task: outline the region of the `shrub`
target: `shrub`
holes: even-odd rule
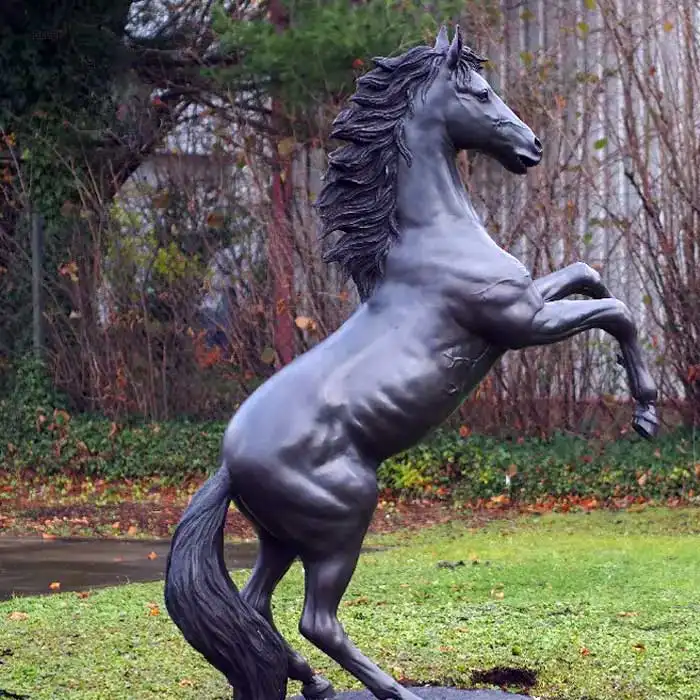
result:
[[[471,500],[505,494],[514,500],[531,501],[547,496],[581,496],[605,500],[616,497],[633,496],[656,499],[693,496],[698,487],[700,472],[700,457],[695,453],[692,433],[675,431],[652,443],[626,436],[614,441],[598,440],[559,434],[550,439],[526,439],[506,441],[491,437],[474,435],[464,440],[457,432],[439,432],[429,441],[386,462],[380,469],[381,482],[391,490],[413,495],[422,494]]]
[[[639,496],[652,499],[692,497],[698,488],[700,461],[694,445],[694,435],[681,431],[667,434],[652,444],[627,435],[613,442],[559,434],[550,439],[505,440],[476,434],[463,439],[457,431],[441,430],[425,442],[383,464],[379,471],[380,487],[395,494],[433,498],[455,498],[468,501],[507,494],[512,500],[531,501],[544,497],[580,496],[605,500],[617,497]],[[0,469],[17,472],[27,469],[45,476],[67,472],[108,479],[124,479],[157,475],[176,483],[217,469],[224,422],[201,423],[179,422],[118,424],[102,418],[85,415],[71,416],[67,410],[50,409],[52,396],[34,367],[21,375],[14,397],[24,396],[22,405],[4,401],[0,421]]]

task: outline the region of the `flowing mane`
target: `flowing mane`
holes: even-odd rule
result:
[[[322,223],[321,237],[325,239],[334,232],[340,232],[338,239],[323,257],[326,263],[336,262],[355,283],[362,301],[368,298],[383,275],[386,256],[391,246],[400,236],[396,213],[396,187],[399,154],[410,165],[412,157],[404,138],[404,119],[411,114],[414,99],[419,87],[425,94],[446,58],[446,52],[427,46],[418,46],[396,57],[373,59],[376,67],[357,80],[357,92],[351,98],[352,105],[342,111],[334,121],[331,136],[349,143],[330,154],[328,168],[317,204]],[[464,48],[457,69],[460,81],[468,82],[470,71],[481,71],[485,60],[470,49]]]

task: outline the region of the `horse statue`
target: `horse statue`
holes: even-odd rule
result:
[[[644,438],[657,434],[656,388],[643,357],[635,321],[627,306],[611,294],[596,271],[581,261],[535,280],[521,262],[498,246],[487,233],[459,176],[455,157],[460,150],[473,149],[491,156],[512,173],[523,174],[541,161],[543,147],[529,127],[496,95],[481,73],[485,60],[463,44],[459,26],[451,41],[443,26],[434,46],[417,46],[396,57],[374,59],[375,67],[358,79],[351,105],[336,118],[331,136],[348,143],[330,155],[328,171],[317,203],[325,235],[339,234],[325,259],[340,264],[356,284],[362,303],[337,331],[273,375],[240,406],[222,437],[221,467],[195,494],[175,532],[167,564],[165,595],[167,610],[188,643],[228,678],[236,700],[283,700],[289,679],[301,682],[305,700],[334,698],[334,687],[282,638],[272,619],[271,600],[275,587],[298,557],[305,572],[305,597],[300,633],[381,699],[418,700],[417,696],[380,669],[350,641],[336,615],[352,576],[378,500],[377,470],[383,460],[410,447],[447,418],[507,351],[555,343],[592,329],[602,329],[617,340],[636,407],[632,424]],[[259,540],[259,555],[247,584],[239,591],[228,576],[223,555],[223,532],[227,510],[231,502],[252,522]]]

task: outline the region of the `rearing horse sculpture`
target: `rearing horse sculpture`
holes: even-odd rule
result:
[[[318,204],[326,233],[341,232],[327,259],[340,263],[357,284],[363,303],[335,333],[274,375],[242,405],[230,422],[223,438],[221,467],[193,498],[175,533],[168,562],[165,595],[167,609],[188,642],[228,678],[237,700],[283,700],[289,679],[300,681],[306,700],[334,697],[333,687],[280,637],[271,615],[272,592],[297,557],[304,566],[306,587],[300,632],[381,699],[417,700],[416,695],[381,670],[351,643],[337,618],[337,608],[354,572],[364,538],[377,503],[377,469],[385,458],[408,448],[447,418],[506,351],[554,343],[591,329],[602,329],[618,340],[636,407],[633,426],[646,438],[657,432],[655,385],[646,367],[632,314],[622,302],[612,296],[595,271],[580,262],[534,281],[524,266],[490,239],[459,177],[455,159],[461,149],[476,149],[493,157],[512,173],[523,174],[541,161],[542,146],[531,130],[498,98],[480,72],[484,61],[464,45],[458,28],[451,43],[443,27],[434,47],[416,47],[397,57],[376,59],[376,67],[359,79],[352,106],[337,116],[332,136],[349,144],[331,154],[328,174]],[[239,593],[227,573],[223,556],[223,528],[230,501],[255,525],[260,547],[257,562],[245,587]],[[593,297],[585,300],[565,300],[574,294]]]

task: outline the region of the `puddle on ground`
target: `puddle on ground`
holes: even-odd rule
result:
[[[163,581],[170,541],[166,540],[50,539],[0,537],[0,601],[9,599],[14,595],[34,595],[51,593],[51,583],[60,582],[60,592],[85,590],[134,582]],[[257,552],[257,542],[225,545],[225,556],[229,569],[251,568]]]

